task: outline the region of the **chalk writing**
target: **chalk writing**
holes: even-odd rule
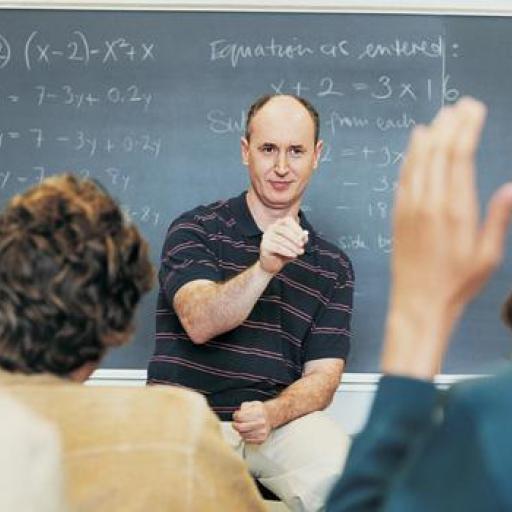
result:
[[[8,42],[2,34],[0,34],[0,69],[4,68],[9,62],[11,58],[11,50],[10,46]]]
[[[265,41],[250,44],[225,38],[217,39],[209,42],[209,62],[227,61],[232,68],[237,68],[242,61],[272,59],[296,60],[313,56],[335,59],[350,59],[361,60],[418,58],[435,59],[442,59],[445,51],[445,42],[443,36],[437,35],[430,38],[422,38],[412,40],[397,38],[389,42],[378,41],[380,42],[369,41],[365,43],[350,42],[346,38],[335,42],[320,41],[314,44],[300,40],[297,36],[287,40],[279,39],[273,36]],[[458,56],[458,46],[455,42],[452,46],[454,56]]]
[[[123,88],[115,87],[108,87],[99,92],[79,90],[68,84],[65,84],[58,88],[42,85],[36,85],[35,88],[37,105],[41,106],[49,104],[59,104],[68,106],[78,109],[97,106],[101,106],[105,104],[121,105],[125,104],[130,105],[141,105],[144,112],[147,111],[153,98],[152,93],[144,92],[139,85],[132,85]]]
[[[61,148],[83,153],[91,158],[99,151],[110,153],[114,152],[129,153],[141,153],[157,159],[160,155],[163,140],[159,137],[153,137],[147,133],[137,134],[132,132],[124,135],[108,136],[99,135],[84,129],[80,129],[71,133],[49,134],[40,128],[34,127],[22,132],[12,131],[0,132],[0,150],[8,142],[14,143],[18,141],[22,143],[26,140],[30,140],[34,147],[39,149],[48,144],[57,144]]]
[[[331,142],[328,147],[329,155],[327,162],[335,161],[339,158],[342,160],[361,160],[377,168],[381,168],[394,167],[401,164],[404,158],[404,152],[405,148],[397,148],[386,145],[380,146],[371,146],[367,145],[347,147],[337,147]]]
[[[158,226],[160,222],[160,212],[154,209],[152,206],[146,205],[142,207],[136,208],[129,204],[121,204],[122,208],[126,215],[131,219],[139,221],[140,223],[149,224],[153,226]]]
[[[26,171],[12,170],[4,170],[0,169],[0,189],[4,189],[11,183],[17,186],[23,187],[23,188],[41,183],[46,175],[44,167],[39,166],[35,166],[30,169],[32,172],[28,174]]]
[[[76,29],[71,32],[67,41],[58,45],[48,41],[48,36],[37,30],[32,31],[25,42],[24,51],[24,58],[26,69],[31,70],[36,66],[49,66],[58,62],[65,61],[69,63],[87,66],[92,62],[97,62],[104,65],[115,63],[121,63],[126,64],[156,61],[155,50],[155,43],[146,41],[142,42],[133,42],[124,37],[101,41],[92,46],[83,30]]]
[[[434,101],[433,88],[436,84],[431,78],[416,80],[405,81],[394,78],[390,75],[380,75],[376,80],[368,81],[349,81],[347,77],[343,82],[330,76],[324,76],[314,82],[302,80],[291,81],[281,78],[270,83],[270,90],[274,93],[279,94],[292,93],[299,96],[306,95],[314,95],[319,98],[326,98],[350,96],[355,93],[367,95],[372,98],[379,100],[401,100],[413,103],[425,99],[430,102]],[[449,86],[449,74],[440,85],[445,91],[446,99],[453,102],[457,99],[459,92],[455,87]]]
[[[350,251],[367,250],[370,248],[368,243],[361,234],[356,234],[354,235],[344,235],[338,238],[338,243],[339,247],[346,251]]]
[[[237,118],[229,115],[224,111],[220,109],[209,110],[206,116],[209,130],[217,134],[239,133],[243,133],[245,129],[246,117],[246,113],[242,110]]]
[[[371,42],[367,44],[363,51],[358,55],[357,59],[365,59],[367,58],[374,59],[378,57],[409,57],[421,56],[431,58],[441,58],[443,49],[443,40],[440,35],[436,38],[431,40],[427,39],[421,39],[417,41],[409,41],[398,38],[389,43],[375,43]]]
[[[209,43],[210,49],[210,61],[224,60],[227,59],[233,68],[236,68],[241,60],[266,58],[267,57],[292,60],[301,57],[314,54],[314,50],[306,45],[297,42],[297,38],[293,38],[292,43],[277,42],[273,36],[268,42],[252,45],[230,42],[225,39],[216,40]]]

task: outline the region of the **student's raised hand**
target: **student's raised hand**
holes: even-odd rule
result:
[[[291,217],[286,217],[276,221],[267,228],[263,235],[260,247],[260,264],[263,270],[271,274],[276,274],[281,271],[285,264],[297,258],[304,253],[304,248],[308,238],[307,232],[303,230],[296,220]]]
[[[475,99],[463,98],[455,106],[442,109],[430,125],[418,127],[413,131],[401,173],[394,209],[394,243],[392,259],[392,284],[382,367],[384,372],[404,374],[422,378],[431,378],[439,369],[453,325],[466,304],[478,293],[502,259],[507,228],[512,208],[512,184],[505,185],[496,192],[490,202],[486,219],[481,224],[475,182],[475,155],[485,117],[485,107]]]

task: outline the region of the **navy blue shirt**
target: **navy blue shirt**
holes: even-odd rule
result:
[[[159,275],[160,289],[156,317],[156,347],[148,369],[148,383],[180,385],[201,392],[221,419],[230,421],[233,412],[245,401],[270,399],[301,377],[304,365],[307,361],[324,358],[346,358],[349,351],[354,278],[350,260],[340,249],[320,238],[302,213],[299,218],[302,228],[309,231],[309,239],[303,255],[286,265],[271,281],[255,305],[250,315],[240,326],[201,345],[195,345],[186,334],[172,305],[174,295],[186,282],[201,279],[223,282],[239,274],[258,261],[262,233],[251,216],[245,192],[238,197],[199,207],[180,216],[169,228],[163,249]]]

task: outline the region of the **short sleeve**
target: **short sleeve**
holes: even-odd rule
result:
[[[349,260],[348,265],[340,271],[340,275],[333,287],[328,303],[321,308],[315,317],[309,334],[304,343],[303,363],[312,360],[326,358],[332,358],[347,359],[350,350],[351,322],[353,302],[354,280],[354,272]]]
[[[159,278],[160,286],[171,303],[176,292],[186,283],[194,280],[203,279],[214,281],[221,281],[221,273],[218,266],[218,260],[215,250],[215,243],[205,227],[196,216],[188,214],[180,217],[169,228],[162,251]]]

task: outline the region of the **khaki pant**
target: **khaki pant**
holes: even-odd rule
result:
[[[346,460],[350,442],[348,437],[339,426],[323,412],[313,412],[272,431],[268,439],[261,445],[247,444],[232,427],[230,422],[222,422],[224,438],[245,461],[252,475],[275,494],[294,512],[317,512],[325,510],[325,501],[332,487],[340,476]]]

